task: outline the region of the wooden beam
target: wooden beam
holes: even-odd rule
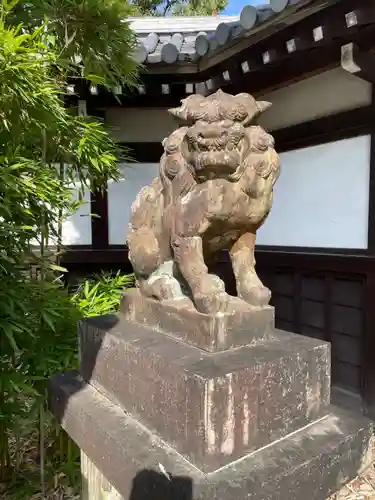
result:
[[[94,265],[98,266],[99,271],[101,266],[109,265],[120,266],[122,263],[124,266],[129,265],[128,250],[126,246],[116,247],[111,245],[111,246],[105,249],[80,248],[76,246],[68,247],[66,252],[63,254],[62,259],[63,264],[68,266],[77,265],[82,267]]]
[[[239,75],[239,81],[230,80],[236,88],[241,84],[248,87],[249,82],[252,88],[259,88],[258,82],[273,78],[273,72],[281,71],[283,79],[288,80],[289,71],[300,72],[302,67],[309,71],[309,64],[326,65],[334,60],[340,63],[340,54],[341,46],[346,42],[355,41],[360,46],[373,46],[375,23],[369,23],[365,26],[354,24],[348,26],[346,14],[354,8],[355,2],[351,0],[342,0],[336,5],[316,13],[294,25],[289,26],[259,42],[240,49],[240,45],[237,45],[237,52],[232,54],[231,58],[221,61],[221,69],[236,62],[240,67],[243,62],[249,62],[250,71]]]
[[[375,112],[371,105],[319,118],[313,120],[274,131],[271,132],[275,140],[276,148],[279,153],[317,145],[349,138],[369,133],[375,127]]]
[[[91,213],[94,215],[91,217],[92,223],[91,227],[92,231],[92,249],[103,249],[108,248],[109,244],[108,231],[108,198],[107,191],[101,191],[94,188],[91,194]]]
[[[127,107],[159,107],[164,108],[175,107],[179,105],[182,98],[186,97],[185,92],[176,93],[172,85],[170,94],[162,94],[161,87],[160,85],[160,92],[153,92],[141,94],[139,93],[133,93],[119,96],[115,96],[109,92],[104,90],[100,90],[98,95],[93,95],[88,98],[88,103],[93,107],[97,109],[104,109],[110,107],[126,108]],[[149,90],[150,86],[146,89]]]
[[[275,139],[277,151],[284,152],[302,148],[309,147],[370,133],[375,126],[375,113],[372,106],[366,106],[354,109],[319,118],[273,131],[271,132]],[[158,163],[163,152],[163,148],[161,142],[124,142],[119,144],[129,150],[129,155],[132,160],[139,163]],[[374,206],[374,217],[375,215],[375,204]],[[375,234],[374,236],[374,246],[375,244]]]
[[[252,30],[250,36],[238,39],[234,39],[225,49],[215,54],[210,58],[205,58],[200,61],[198,68],[200,71],[208,69],[215,65],[235,58],[239,55],[242,58],[244,52],[248,51],[250,46],[254,53],[258,51],[258,44],[266,44],[275,36],[281,35],[281,37],[297,26],[303,24],[304,21],[315,15],[328,10],[332,13],[332,7],[335,8],[339,0],[326,0],[325,2],[321,2],[317,5],[311,6],[309,1],[297,4],[287,9],[271,20],[266,23],[266,28],[261,25]],[[274,47],[266,47],[263,52]]]
[[[138,163],[159,163],[159,162],[164,150],[161,142],[139,142],[131,143],[129,142],[125,143],[126,142],[119,144],[124,147],[129,151],[128,156],[133,160]]]
[[[369,52],[362,51],[355,43],[351,42],[341,47],[341,66],[345,71],[371,83],[375,83],[375,55]]]
[[[108,198],[107,191],[98,189],[94,184],[91,188],[90,198],[91,206],[90,212],[92,214],[91,219],[92,245],[92,249],[103,249],[108,248],[109,244],[108,227]],[[87,111],[88,115],[93,116],[104,121],[105,117],[105,112],[93,107],[91,102],[87,106]]]
[[[353,137],[369,133],[375,128],[375,112],[372,106],[365,106],[354,109],[319,118],[273,131],[271,131],[275,139],[277,151],[282,152],[308,147]],[[119,144],[127,149],[132,160],[139,163],[158,163],[163,152],[163,148],[160,142],[124,142]],[[375,234],[374,236],[374,255],[375,253]]]
[[[373,83],[372,88],[372,102],[368,109],[372,110],[374,119],[370,128],[369,132],[371,136],[370,155],[370,167],[369,190],[368,227],[368,247],[369,253],[375,256],[375,86]]]
[[[369,266],[368,271],[366,275],[365,286],[366,308],[365,329],[362,347],[362,378],[361,382],[362,390],[362,395],[367,413],[373,418],[375,418],[375,365],[373,357],[375,350],[375,310],[374,306],[375,300],[375,271],[374,266]],[[370,169],[369,192],[368,234],[368,251],[375,259],[375,123],[371,129]],[[372,90],[372,102],[371,107],[375,117],[375,86],[373,83]]]
[[[355,26],[353,25],[360,26],[365,26],[374,22],[375,22],[375,5],[371,2],[366,2],[366,5],[359,6],[354,6],[353,10],[348,11],[346,14],[347,23],[348,27]]]
[[[273,42],[270,39],[268,47],[280,47],[281,43],[292,46],[293,50],[285,56],[287,50],[277,50],[278,58],[274,58],[271,64],[264,64],[242,74],[240,80],[229,82],[225,90],[230,93],[241,91],[255,94],[264,93],[269,88],[287,86],[292,80],[302,79],[303,75],[315,72],[328,67],[340,66],[341,54],[341,47],[346,40],[356,43],[364,51],[368,51],[374,44],[375,24],[368,27],[347,29],[337,38],[326,37],[315,43],[311,42],[312,37],[306,35],[303,43],[294,45],[293,40],[293,32],[290,32],[290,38]],[[250,61],[254,59],[254,53],[250,49],[242,58]],[[258,46],[259,53],[264,53],[263,47],[266,51],[266,46]],[[312,44],[308,49],[308,43]],[[333,23],[336,27],[338,22]],[[334,29],[330,33],[334,33]]]
[[[291,251],[282,246],[277,250],[267,249],[257,246],[256,252],[257,256],[257,264],[266,267],[276,266],[292,268],[301,267],[308,273],[312,272],[327,271],[339,273],[357,278],[368,273],[375,273],[375,257],[363,254],[357,254],[352,250],[343,251],[340,249],[330,249],[330,252],[321,251],[314,248]],[[125,264],[128,253],[128,248],[124,245],[112,245],[107,249],[93,250],[90,248],[81,248],[78,246],[67,247],[67,251],[64,255],[62,261],[66,264]],[[228,261],[227,251],[222,251],[218,258],[218,264]]]
[[[256,252],[257,258],[257,264],[265,268],[272,267],[281,267],[293,269],[296,267],[302,267],[307,273],[324,272],[335,272],[350,277],[358,278],[365,275],[375,273],[375,257],[362,254],[356,254],[352,251],[343,252],[340,248],[329,253],[313,249],[289,251],[284,248],[277,250],[264,249],[257,246]],[[126,245],[111,245],[109,248],[94,250],[90,248],[80,248],[80,246],[72,246],[67,248],[62,260],[64,264],[76,264],[82,266],[86,264],[95,264],[99,266],[102,264],[125,265],[128,263],[128,250]],[[222,251],[218,259],[218,263],[227,262],[229,258],[226,251]],[[375,405],[375,391],[373,397]],[[374,353],[373,349],[370,354]],[[374,309],[372,301],[372,309]],[[373,365],[375,371],[375,363]]]

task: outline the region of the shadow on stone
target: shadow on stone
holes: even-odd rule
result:
[[[134,478],[132,482],[132,486],[129,500],[192,500],[193,488],[192,478],[181,476],[174,476],[170,475],[170,480],[164,474],[151,470],[146,469],[139,472]]]
[[[86,318],[85,320],[79,321],[77,329],[78,336],[80,364],[82,368],[82,354],[89,336],[90,338],[90,355],[85,357],[85,378],[82,377],[82,370],[64,374],[58,373],[49,380],[49,388],[48,392],[49,406],[54,413],[60,424],[62,424],[70,397],[82,390],[89,384],[94,371],[99,353],[102,347],[104,336],[99,334],[100,330],[109,331],[115,327],[120,322],[116,314],[111,314],[96,318]],[[73,380],[75,377],[79,379],[79,383],[69,384],[70,393],[69,398],[56,397],[56,388],[60,380],[71,379]],[[96,324],[96,327],[87,328],[87,325]]]

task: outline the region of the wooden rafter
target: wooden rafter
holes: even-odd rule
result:
[[[345,71],[371,83],[375,83],[375,56],[373,53],[362,51],[355,43],[351,42],[350,43],[343,45],[341,49],[341,66]]]

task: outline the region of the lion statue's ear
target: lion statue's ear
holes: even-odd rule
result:
[[[186,118],[186,112],[183,112],[186,110],[184,110],[180,107],[176,108],[172,108],[168,109],[168,112],[173,116],[179,119],[180,120],[185,120]]]
[[[191,118],[185,107],[181,106],[182,107],[168,109],[168,111],[173,117],[177,119],[178,124],[181,126],[190,125],[192,122]]]
[[[262,113],[272,106],[272,103],[271,103],[267,101],[257,101],[257,108],[260,114],[261,113]]]

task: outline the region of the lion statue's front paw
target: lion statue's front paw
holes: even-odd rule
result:
[[[208,274],[209,275],[202,276],[198,283],[194,288],[193,298],[195,306],[199,312],[207,314],[215,314],[219,312],[225,312],[227,308],[229,297],[225,290],[224,282],[216,275]]]
[[[262,307],[268,305],[271,298],[271,291],[266,287],[262,285],[257,285],[253,286],[240,286],[237,291],[239,297],[249,304],[258,307]]]
[[[224,313],[227,309],[229,298],[228,294],[225,292],[218,292],[209,294],[198,293],[194,295],[194,303],[198,311],[205,314],[216,314],[220,312]]]

